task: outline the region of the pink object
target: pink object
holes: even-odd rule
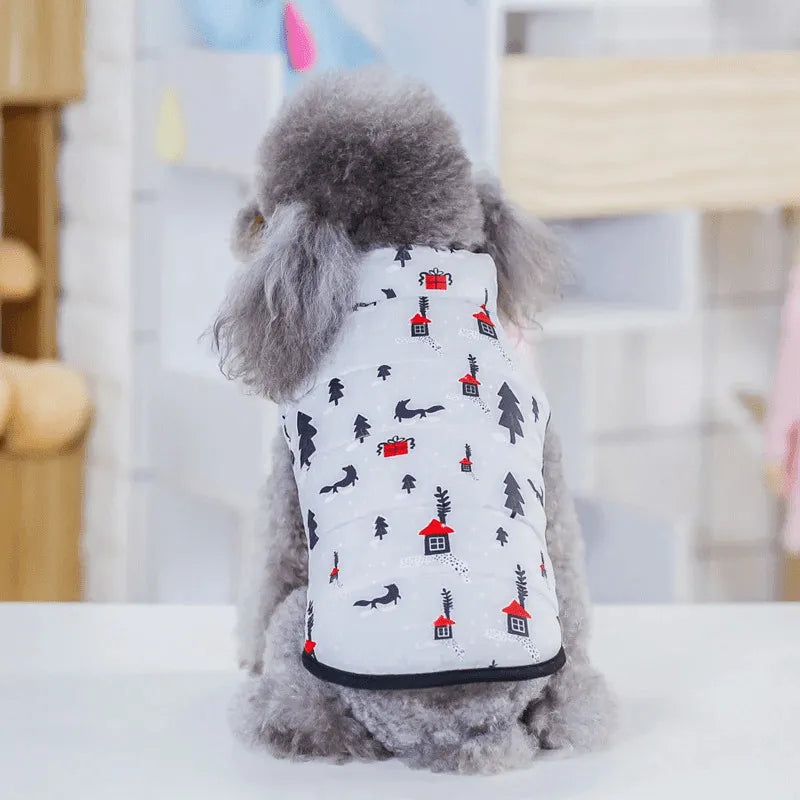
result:
[[[288,56],[291,67],[298,72],[306,71],[312,68],[316,61],[316,48],[312,34],[307,24],[293,3],[287,2],[285,8],[285,28]]]
[[[787,511],[784,529],[784,543],[787,550],[793,553],[800,553],[800,264],[794,268],[790,278],[789,287],[782,314],[782,332],[776,377],[768,409],[766,432],[766,453],[769,463],[780,468],[782,488],[787,504]]]

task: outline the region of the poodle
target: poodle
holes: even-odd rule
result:
[[[517,326],[530,326],[534,315],[557,291],[563,266],[557,241],[545,225],[520,213],[490,175],[474,173],[453,122],[427,87],[379,71],[324,75],[308,83],[286,102],[260,148],[255,197],[237,215],[232,240],[233,253],[244,263],[214,323],[213,334],[223,373],[265,398],[284,405],[293,403],[331,356],[349,318],[367,303],[359,303],[359,272],[366,257],[387,247],[414,259],[418,250],[434,254],[484,254],[496,275],[496,309],[501,318]],[[528,766],[540,749],[590,749],[608,740],[615,708],[602,676],[591,665],[587,651],[590,612],[580,528],[563,476],[560,445],[552,423],[541,427],[541,493],[543,527],[565,660],[557,671],[532,677],[409,688],[364,688],[319,678],[301,664],[314,659],[309,623],[309,531],[299,491],[292,437],[283,423],[275,433],[272,473],[265,486],[258,544],[240,599],[238,630],[240,665],[250,673],[231,711],[235,730],[243,740],[282,758],[334,760],[397,758],[411,767],[461,773],[491,773]],[[403,586],[393,605],[357,609],[369,620],[403,607],[409,595]],[[444,411],[408,422],[398,417],[398,424],[431,425]],[[338,552],[330,581],[339,575]]]

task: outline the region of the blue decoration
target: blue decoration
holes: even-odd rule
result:
[[[184,9],[191,24],[204,44],[213,49],[245,52],[278,53],[286,54],[284,19],[285,2],[280,0],[183,0]],[[309,75],[332,68],[354,69],[377,62],[380,57],[367,38],[345,20],[332,0],[294,0],[294,4],[311,30],[316,45],[317,59],[312,69],[302,73],[294,72],[286,59],[287,90],[291,90]]]

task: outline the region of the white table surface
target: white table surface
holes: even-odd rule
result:
[[[47,605],[0,605],[0,797],[4,800],[125,800],[263,798],[331,800],[427,800],[602,798],[647,800],[708,798],[778,800],[800,797],[800,605],[722,606],[602,607],[597,610],[593,653],[619,696],[622,721],[613,745],[604,752],[566,757],[548,755],[524,771],[489,777],[435,775],[408,769],[397,763],[336,765],[279,761],[243,748],[229,736],[227,705],[240,677],[233,667],[233,609],[218,607]]]

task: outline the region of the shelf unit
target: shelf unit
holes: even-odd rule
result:
[[[581,488],[586,419],[583,403],[591,388],[585,367],[585,341],[596,333],[618,330],[633,331],[683,322],[696,306],[699,258],[697,209],[736,208],[767,201],[796,203],[798,165],[792,143],[797,126],[797,58],[792,53],[680,58],[538,58],[535,53],[506,54],[510,15],[539,15],[545,24],[563,14],[576,21],[596,19],[627,1],[605,0],[375,0],[369,8],[384,36],[379,46],[388,67],[428,82],[454,116],[474,163],[498,171],[515,199],[527,210],[561,224],[574,258],[575,280],[563,305],[542,315],[542,368],[560,421],[571,485]],[[190,49],[185,30],[149,89],[159,103],[167,86],[176,90],[185,124],[183,145],[157,167],[158,179],[143,189],[157,195],[155,218],[172,218],[172,226],[155,227],[159,245],[161,319],[158,346],[166,377],[160,373],[154,393],[152,472],[186,495],[184,523],[202,522],[205,499],[245,517],[244,495],[269,472],[268,434],[274,426],[274,409],[258,411],[245,399],[220,389],[212,358],[196,347],[196,334],[210,321],[234,262],[221,252],[233,209],[242,199],[257,142],[279,101],[277,65],[265,56]],[[625,551],[607,539],[616,530],[635,537],[643,530],[641,518],[620,509],[606,508],[585,513],[586,525],[597,527],[599,564],[609,553]],[[193,427],[212,417],[235,431],[228,443],[213,436],[193,437]],[[682,574],[686,556],[681,524],[674,524],[674,575]],[[781,174],[751,156],[760,147],[781,150]],[[191,203],[192,230],[182,234],[169,208]],[[230,80],[242,81],[252,114],[229,95]],[[613,243],[636,242],[627,261],[608,259]],[[664,524],[651,520],[644,526],[669,542]],[[704,0],[677,0],[702,17]],[[137,130],[137,137],[150,143],[157,131],[148,125]],[[698,133],[677,138],[667,135],[677,124]],[[719,141],[734,128],[738,135],[722,148]],[[666,8],[676,0],[651,0],[653,8]],[[684,597],[678,580],[671,583],[673,597]],[[766,97],[759,89],[768,80],[775,84]]]
[[[40,278],[36,292],[26,301],[5,304],[0,315],[3,352],[34,359],[57,357],[59,216],[57,177],[60,115],[63,105],[81,97],[83,89],[84,0],[4,0],[0,5],[0,124],[2,236],[25,242],[34,255]],[[79,437],[60,450],[33,454],[13,452],[0,444],[0,600],[78,600],[82,593],[80,558],[83,476],[86,431],[83,425]]]

